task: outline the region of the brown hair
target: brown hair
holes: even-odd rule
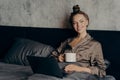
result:
[[[72,26],[73,21],[73,17],[77,14],[82,14],[88,21],[88,25],[89,23],[89,18],[87,14],[85,12],[81,11],[79,5],[75,5],[74,7],[73,5],[73,12],[71,13],[69,21]]]

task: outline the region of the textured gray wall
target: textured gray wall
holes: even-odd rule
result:
[[[81,10],[85,11],[89,15],[90,19],[90,22],[89,29],[100,30],[120,30],[120,8],[120,0],[0,0],[0,25],[5,25],[22,26],[40,27],[57,28],[66,28],[69,26],[68,22],[68,18],[72,10],[72,6],[76,4],[79,4],[81,8]]]

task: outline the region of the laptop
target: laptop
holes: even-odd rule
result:
[[[32,56],[27,56],[27,58],[32,69],[34,73],[42,74],[49,75],[61,78],[63,78],[64,74],[63,76],[63,70],[61,70],[56,59],[53,57],[46,57]]]

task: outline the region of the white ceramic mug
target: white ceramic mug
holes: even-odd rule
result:
[[[76,53],[65,53],[65,62],[76,62]]]

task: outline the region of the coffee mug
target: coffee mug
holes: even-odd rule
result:
[[[65,62],[76,62],[76,53],[65,53]]]

